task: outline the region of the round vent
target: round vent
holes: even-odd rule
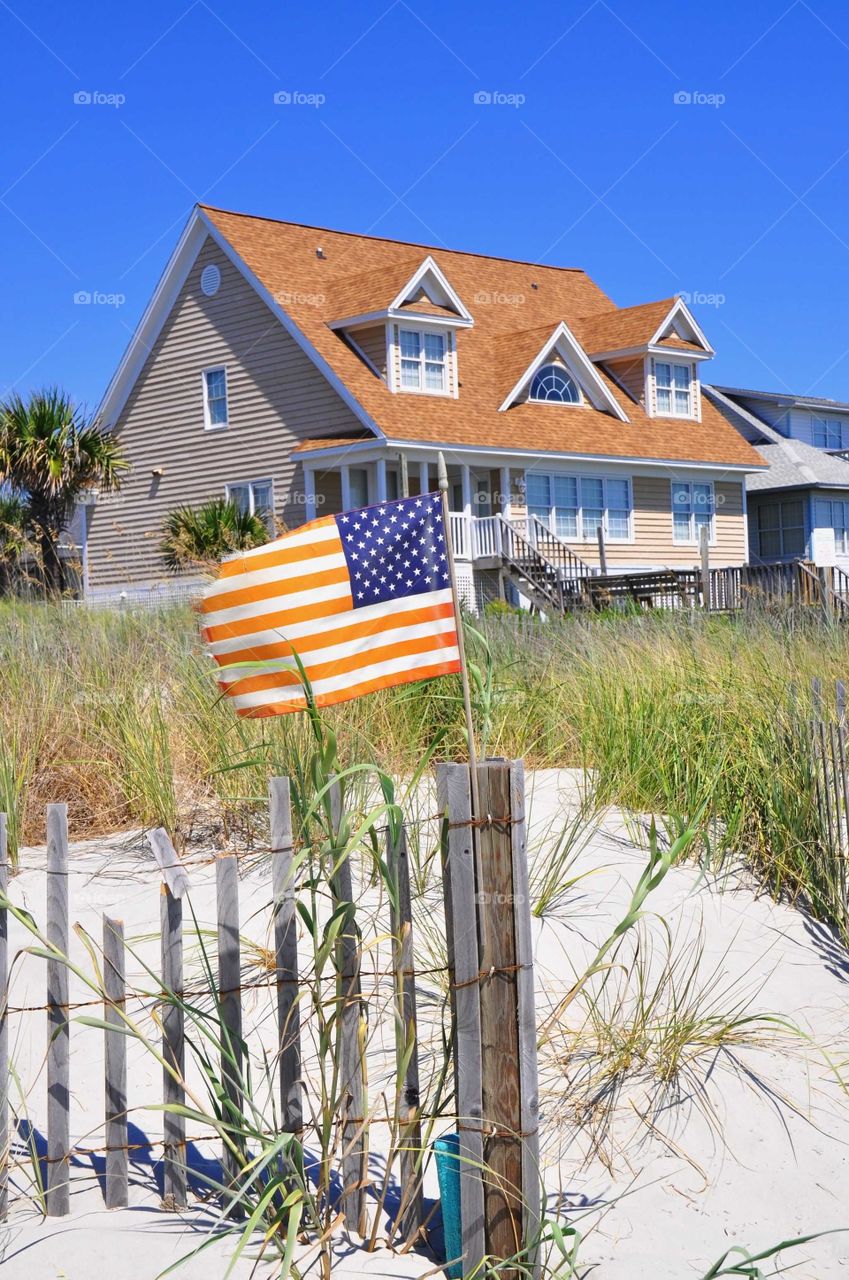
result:
[[[206,296],[210,297],[214,295],[218,292],[221,281],[220,269],[215,264],[210,264],[203,269],[200,279],[200,283],[202,291]]]

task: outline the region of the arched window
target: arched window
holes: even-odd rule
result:
[[[540,368],[532,380],[529,398],[534,401],[545,401],[575,404],[580,402],[580,396],[577,386],[561,365],[549,364]]]

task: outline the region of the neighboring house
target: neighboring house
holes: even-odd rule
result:
[[[493,594],[522,576],[501,537],[507,521],[520,545],[571,574],[599,565],[598,528],[602,529],[609,570],[692,566],[698,561],[700,528],[709,527],[713,565],[735,565],[747,560],[744,476],[766,466],[758,453],[701,391],[700,368],[714,352],[684,302],[675,298],[618,309],[583,271],[493,258],[280,222],[201,206],[195,210],[101,405],[102,421],[120,435],[133,469],[118,495],[104,497],[88,512],[86,562],[90,594],[167,582],[158,548],[163,520],[171,508],[227,493],[248,510],[262,511],[276,530],[348,508],[436,488],[439,450],[448,462],[453,533],[461,581],[469,597]]]
[[[830,401],[705,385],[704,392],[715,405],[769,463],[768,471],[750,474],[746,479],[750,554],[753,563],[805,558],[823,566],[837,565],[849,573],[849,404]]]

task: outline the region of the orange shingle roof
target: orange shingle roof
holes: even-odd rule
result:
[[[620,310],[582,270],[552,267],[321,229],[203,207],[205,214],[271,294],[288,296],[287,312],[383,434],[392,439],[564,454],[661,459],[758,467],[764,464],[757,453],[704,397],[702,423],[651,418],[604,374],[607,385],[630,419],[628,424],[593,408],[524,403],[499,413],[500,405],[527,363],[536,355],[534,330],[543,342],[564,320],[586,347],[585,332],[605,332],[604,319],[614,331],[620,317],[630,326],[634,313],[643,312],[639,333],[647,331],[649,308],[669,310],[673,300]],[[474,326],[457,332],[457,358],[461,386],[459,398],[394,394],[329,326],[332,321],[366,310],[379,294],[382,305],[391,300],[429,252],[474,317]],[[325,256],[315,256],[320,244]]]
[[[648,343],[675,303],[674,297],[631,307],[619,309],[602,316],[593,316],[577,321],[574,330],[582,345],[588,353],[625,349]]]

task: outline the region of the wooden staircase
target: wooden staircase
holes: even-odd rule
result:
[[[579,604],[583,596],[582,581],[592,575],[593,569],[572,552],[567,544],[550,531],[537,517],[531,516],[520,522],[512,522],[502,516],[500,520],[501,555],[503,568],[520,592],[541,610],[565,613]]]

